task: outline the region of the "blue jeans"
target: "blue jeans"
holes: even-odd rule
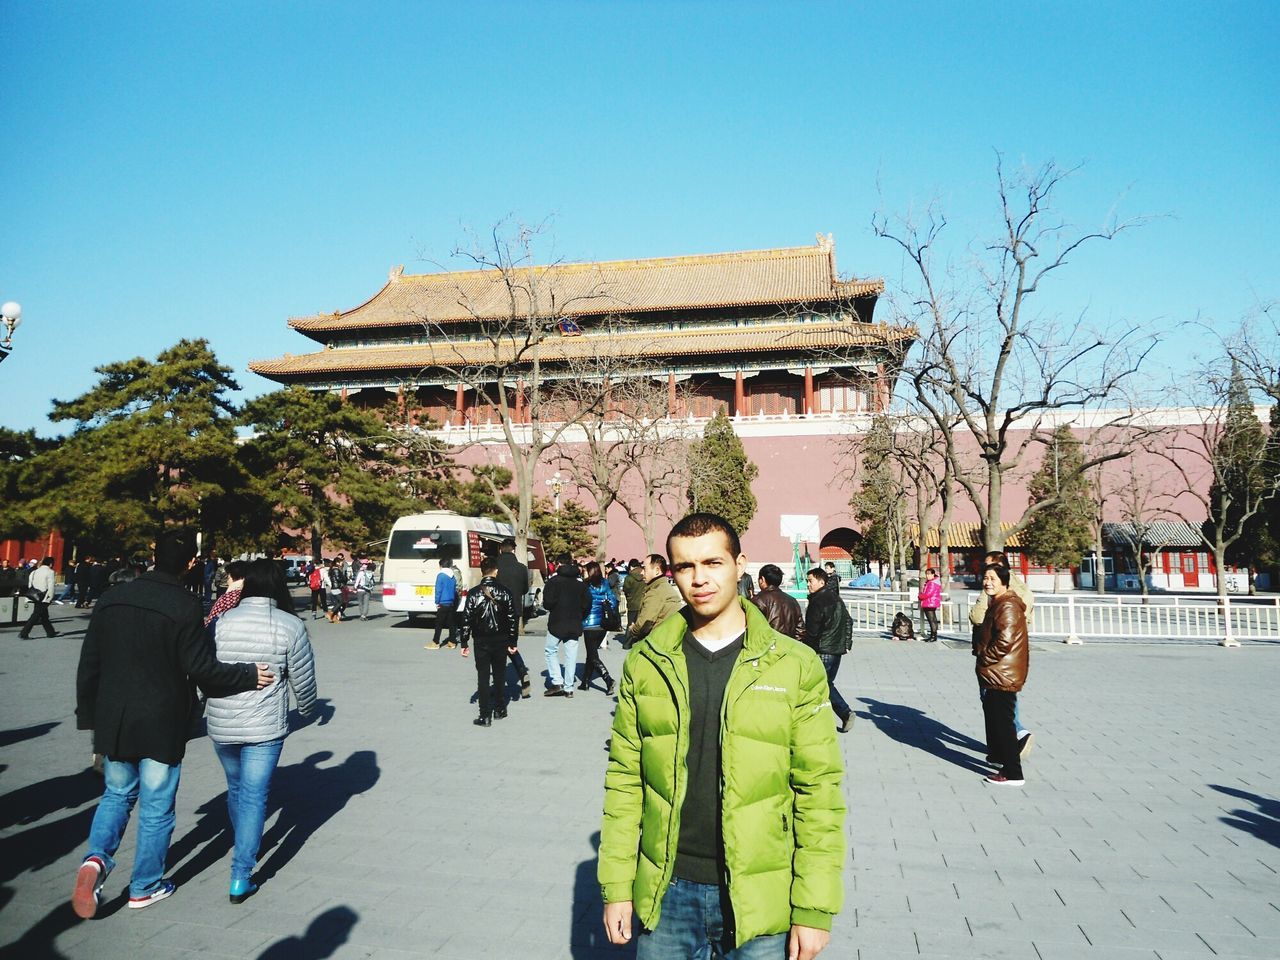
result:
[[[576,666],[579,637],[560,639],[548,632],[545,649],[546,662],[549,680],[553,686],[561,686],[566,690],[571,690],[576,680]],[[563,643],[565,662],[562,673],[559,658],[559,648]]]
[[[86,857],[99,857],[108,875],[116,864],[113,857],[119,846],[136,802],[139,814],[134,863],[129,895],[136,897],[146,896],[158,888],[163,876],[166,857],[175,822],[175,799],[180,780],[181,764],[169,765],[145,758],[138,762],[117,760],[104,756],[103,769],[105,788],[91,826]]]
[[[843,723],[853,711],[835,686],[834,682],[842,659],[842,655],[819,654],[820,659],[824,666],[829,687],[829,697],[833,710]]]
[[[777,960],[786,957],[788,933],[757,937],[735,949],[731,912],[726,919],[727,893],[718,886],[673,878],[663,898],[660,917],[656,930],[642,931],[638,938],[636,960]]]
[[[227,806],[235,837],[231,871],[231,881],[250,879],[257,858],[262,836],[269,790],[284,742],[282,738],[264,742],[243,744],[214,742],[215,751],[223,766],[227,782]]]

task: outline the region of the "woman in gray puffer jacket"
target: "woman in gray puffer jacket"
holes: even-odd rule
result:
[[[310,714],[317,698],[312,650],[304,623],[293,613],[291,596],[278,565],[268,558],[249,563],[239,604],[219,617],[213,639],[220,659],[237,652],[253,651],[253,662],[268,662],[278,681],[263,689],[224,697],[209,697],[206,708],[208,733],[227,778],[228,808],[235,836],[230,889],[230,902],[240,904],[258,888],[250,880],[260,846],[270,784],[288,731],[289,692],[291,688],[301,714]]]

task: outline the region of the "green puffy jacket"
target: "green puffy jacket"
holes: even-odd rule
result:
[[[758,936],[786,932],[794,924],[828,930],[843,901],[844,826],[843,769],[824,669],[816,655],[801,643],[773,631],[755,605],[741,600],[747,619],[747,636],[726,688],[719,725],[722,756],[722,826],[729,893],[734,912],[738,946]],[[681,646],[688,626],[683,616],[672,616],[632,649],[624,664],[610,749],[598,870],[604,903],[633,900],[636,918],[648,929],[655,929],[674,865],[681,810],[686,792],[689,739],[688,673]]]

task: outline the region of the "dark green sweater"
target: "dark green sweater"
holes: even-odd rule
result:
[[[720,717],[725,687],[743,645],[742,636],[721,650],[711,653],[687,632],[683,644],[689,680],[690,719],[687,792],[682,806],[674,874],[682,879],[709,884],[721,884],[724,873],[724,855],[721,831],[721,791]]]

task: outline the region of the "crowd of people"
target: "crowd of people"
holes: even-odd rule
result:
[[[812,958],[826,946],[832,918],[841,908],[843,769],[837,736],[852,729],[854,712],[835,685],[841,662],[852,650],[853,624],[833,569],[817,566],[806,572],[807,604],[783,590],[782,568],[767,563],[751,578],[734,527],[714,514],[691,514],[674,527],[662,553],[622,563],[560,557],[541,597],[547,613],[545,697],[568,699],[596,687],[615,699],[598,870],[607,936],[617,944],[637,937],[640,960],[696,955],[710,945],[726,956]],[[197,596],[189,571],[203,568],[185,531],[167,531],[157,542],[153,568],[121,582],[98,599],[86,632],[77,677],[77,725],[91,731],[103,761],[104,787],[71,898],[77,916],[93,917],[134,806],[140,820],[127,907],[141,909],[172,895],[176,885],[163,876],[182,761],[193,724],[204,714],[213,750],[225,773],[233,841],[228,900],[239,905],[256,892],[254,875],[272,778],[289,732],[290,698],[305,716],[316,704],[315,666],[305,622],[295,611],[281,564],[272,559],[222,561]],[[482,557],[479,582],[463,595],[458,567],[443,563],[434,590],[442,613],[429,649],[459,649],[476,663],[479,727],[507,717],[507,664],[513,664],[522,697],[532,696],[529,670],[519,652],[530,574],[508,540]],[[972,643],[993,785],[1020,786],[1025,782],[1021,762],[1033,739],[1018,720],[1018,694],[1027,680],[1030,594],[999,552],[986,556],[980,601],[972,610]],[[313,609],[341,617],[348,598],[334,593],[349,583],[358,591],[368,565],[338,556],[307,571]],[[613,677],[600,655],[611,633],[626,652],[620,677]],[[930,570],[921,597],[922,611],[937,610],[936,574]],[[27,580],[43,592],[52,578],[51,559]],[[930,640],[938,637],[937,613],[926,615]],[[586,645],[582,672],[577,671],[579,642]]]

